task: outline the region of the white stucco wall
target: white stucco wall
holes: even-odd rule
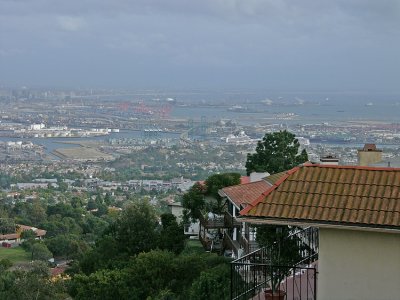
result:
[[[400,299],[400,234],[348,230],[328,229],[320,229],[319,257],[318,292],[317,290],[318,299],[328,300],[333,299],[346,299],[381,300],[392,299],[396,300]]]

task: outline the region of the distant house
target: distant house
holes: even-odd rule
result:
[[[171,202],[167,205],[171,213],[172,214],[176,217],[178,222],[182,222],[183,212],[184,208],[180,202]],[[199,222],[190,222],[192,223],[184,224],[184,234],[188,236],[197,237],[199,234]]]
[[[38,182],[34,182],[32,183],[21,183],[11,184],[11,188],[13,189],[15,188],[19,190],[33,189],[44,188],[42,189],[46,189],[50,186],[49,185],[55,188],[58,188],[58,184],[56,183],[46,183]]]
[[[227,200],[227,209],[225,215],[225,220],[227,224],[224,236],[224,247],[233,251],[234,257],[238,257],[242,255],[258,248],[256,241],[255,243],[256,234],[255,230],[249,223],[241,222],[236,218],[240,216],[239,212],[261,196],[265,192],[272,186],[266,179],[224,188],[219,191],[219,195]]]
[[[400,299],[400,169],[353,166],[315,165],[306,164],[279,174],[277,179],[267,192],[260,196],[240,212],[242,221],[254,224],[277,224],[319,228],[318,274],[314,273],[316,279],[315,288],[307,299]],[[290,267],[294,275],[299,269],[295,265]],[[285,299],[296,299],[293,295]],[[242,277],[244,281],[252,276]]]
[[[255,240],[255,228],[251,227],[244,223],[236,219],[240,210],[244,208],[248,203],[256,199],[272,185],[267,180],[269,173],[254,173],[249,176],[241,176],[239,185],[227,187],[219,190],[219,194],[225,201],[225,211],[223,215],[215,215],[210,213],[200,218],[200,239],[205,247],[211,250],[211,248],[219,250],[234,257],[239,257],[249,252],[259,248]]]
[[[11,243],[11,244],[22,241],[21,240],[21,236],[22,232],[30,230],[34,232],[36,235],[36,239],[42,239],[46,234],[46,230],[40,229],[34,227],[18,224],[17,225],[16,223],[14,232],[12,232],[5,234],[0,234],[0,242]]]

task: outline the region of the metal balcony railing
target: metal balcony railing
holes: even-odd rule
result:
[[[212,218],[205,218],[205,217],[201,215],[199,218],[200,224],[202,226],[205,228],[209,229],[210,228],[223,228],[225,227],[224,216],[216,216],[216,215]]]
[[[287,237],[269,247],[265,247],[250,253],[236,260],[231,263],[231,299],[238,299],[242,300],[253,299],[265,299],[264,296],[265,291],[276,292],[281,291],[281,298],[275,296],[269,299],[308,299],[306,300],[316,299],[316,284],[317,266],[316,261],[318,257],[318,230],[314,228],[307,228],[305,229],[297,230]],[[284,250],[282,248],[289,245],[297,253],[291,252],[292,257],[284,259],[280,255]]]

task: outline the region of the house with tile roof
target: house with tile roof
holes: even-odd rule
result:
[[[248,223],[239,221],[237,219],[241,210],[257,199],[273,185],[264,179],[257,181],[223,188],[219,191],[219,195],[227,201],[227,208],[225,214],[225,222],[231,225],[225,229],[224,236],[224,248],[231,250],[236,258],[259,248],[255,240],[256,236],[255,228]]]
[[[230,255],[237,257],[245,253],[245,249],[250,249],[249,246],[254,246],[254,242],[250,243],[244,240],[243,235],[239,235],[242,231],[242,222],[237,221],[235,217],[239,215],[239,211],[245,206],[236,206],[235,201],[240,202],[241,200],[228,201],[232,199],[227,195],[235,194],[236,189],[240,190],[242,186],[249,186],[252,188],[243,188],[243,190],[249,190],[254,192],[258,184],[254,185],[253,180],[259,181],[270,173],[260,173],[254,172],[248,176],[241,176],[239,185],[228,187],[218,191],[219,195],[226,200],[225,205],[225,210],[223,214],[217,215],[210,212],[199,217],[199,238],[205,249],[222,253],[230,251]],[[264,182],[263,187],[252,199],[255,200],[264,191],[270,186]],[[204,197],[210,202],[216,200],[211,196]],[[204,186],[206,181],[200,181],[199,183]],[[250,233],[248,229],[246,233]]]
[[[256,224],[275,224],[288,225],[304,228],[311,226],[319,229],[318,254],[318,273],[314,273],[316,278],[315,285],[316,293],[309,299],[343,299],[400,299],[400,169],[353,166],[342,166],[305,164],[275,175],[275,181],[270,188],[239,212],[241,221]],[[292,265],[292,279],[301,271]],[[292,299],[296,298],[294,291],[297,284],[293,283]],[[304,298],[308,299],[309,288]],[[257,255],[258,262],[261,256]]]
[[[9,232],[5,233],[0,233],[0,242],[4,242],[12,244],[16,243],[21,241],[21,234],[25,231],[31,230],[36,235],[36,239],[43,239],[46,234],[46,230],[40,229],[30,226],[19,224],[15,224],[14,228]]]

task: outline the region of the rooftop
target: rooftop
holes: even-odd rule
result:
[[[272,187],[265,192],[240,212],[243,217],[254,221],[262,219],[272,221],[326,225],[364,227],[400,230],[400,169],[394,168],[382,168],[351,166],[317,165],[306,164],[279,174]]]
[[[220,190],[220,195],[228,197],[238,208],[245,207],[252,202],[258,198],[264,192],[268,190],[272,186],[263,180],[260,181],[238,185],[234,186],[226,187]]]

